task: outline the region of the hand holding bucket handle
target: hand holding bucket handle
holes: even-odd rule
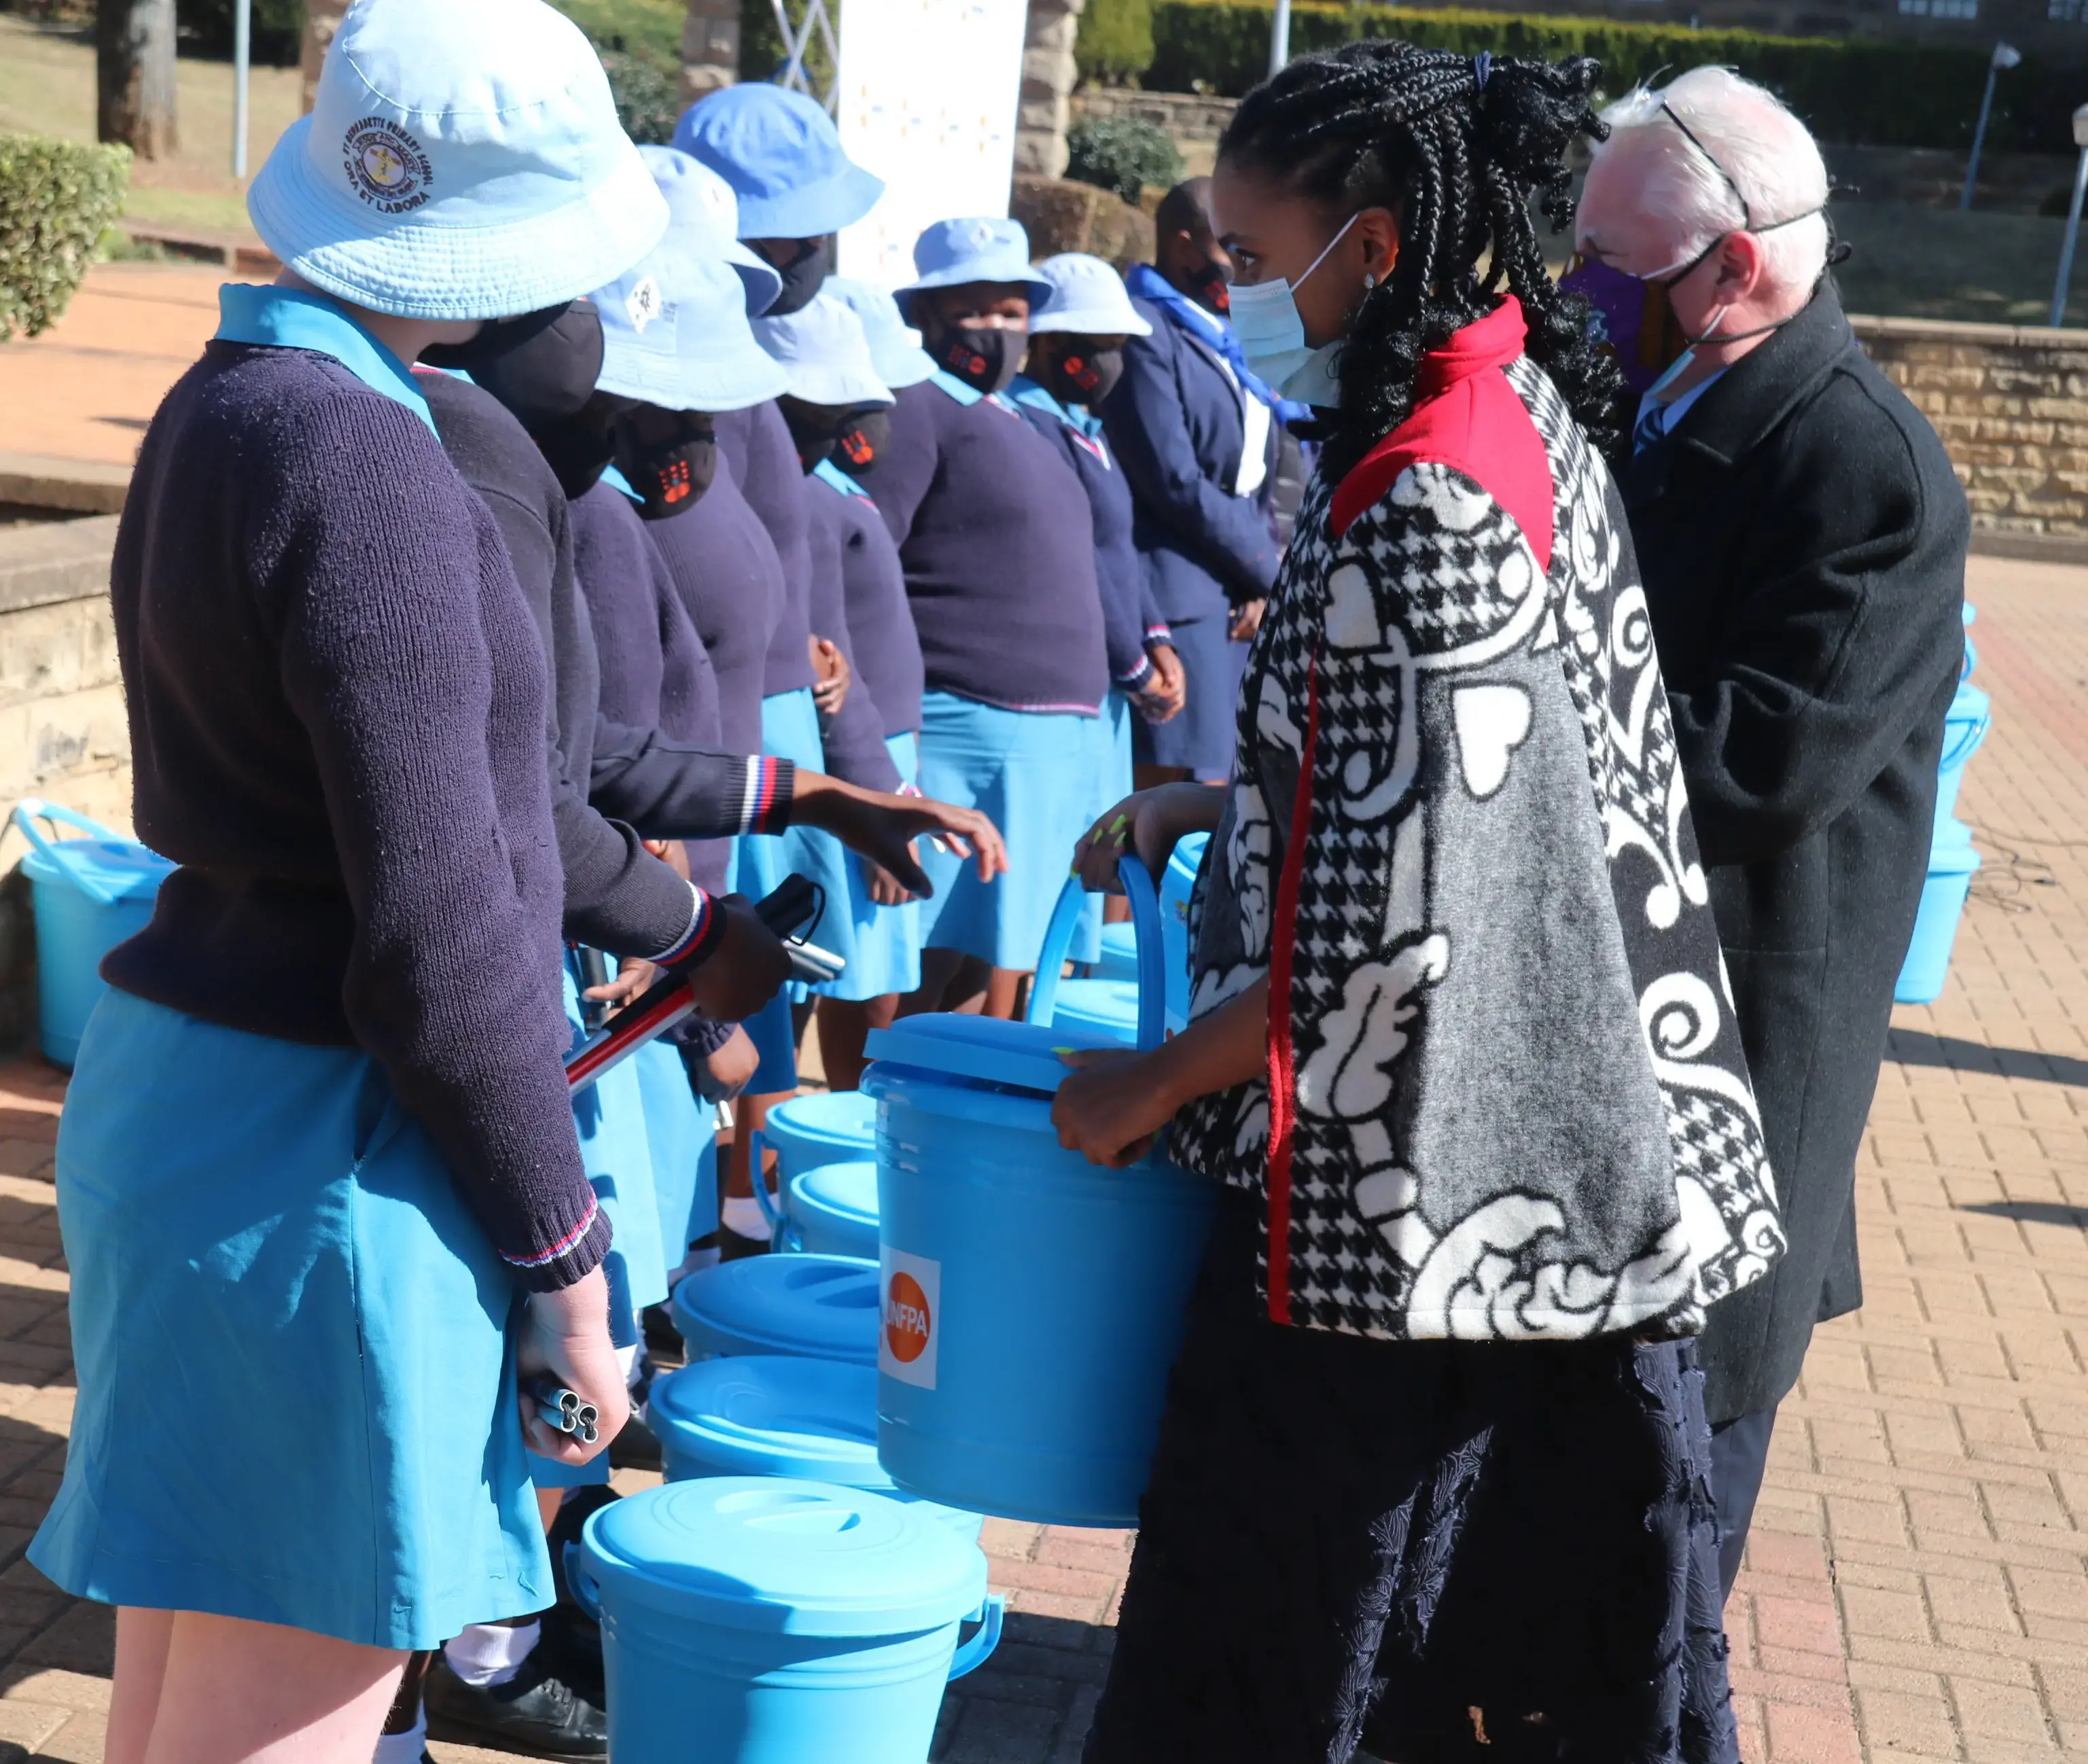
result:
[[[38,820],[67,826],[88,837],[120,841],[122,837],[110,828],[76,812],[35,797],[22,799],[13,811],[11,820],[36,851],[64,871],[73,883],[101,906],[112,905],[118,897],[114,890],[90,871],[66,863],[60,849],[63,842],[52,839],[37,824]]]
[[[1118,871],[1131,906],[1137,957],[1139,1004],[1136,1047],[1142,1051],[1158,1047],[1164,1038],[1166,1016],[1166,961],[1157,897],[1150,873],[1136,854],[1127,850],[1119,858]],[[1062,968],[1088,897],[1081,880],[1075,875],[1064,885],[1048,926],[1033,980],[1027,1021],[1048,1025],[1053,1020]]]

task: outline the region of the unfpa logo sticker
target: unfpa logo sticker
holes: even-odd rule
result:
[[[879,1360],[880,1372],[896,1380],[930,1390],[936,1387],[937,1348],[940,1329],[940,1263],[886,1247],[881,1250]]]
[[[363,201],[386,215],[409,212],[427,203],[433,177],[430,161],[416,139],[401,126],[374,115],[352,124],[344,140],[344,169],[351,189]]]

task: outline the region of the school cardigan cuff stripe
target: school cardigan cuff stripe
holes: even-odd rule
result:
[[[1171,627],[1163,623],[1148,626],[1142,636],[1146,644],[1172,644]]]
[[[1153,675],[1154,670],[1149,657],[1141,655],[1136,666],[1132,671],[1119,677],[1118,684],[1120,689],[1131,693],[1141,690]]]
[[[794,795],[795,765],[791,761],[759,755],[747,760],[738,833],[780,833],[790,824],[790,810]]]
[[[725,916],[720,904],[695,884],[691,883],[691,909],[689,923],[683,934],[671,947],[650,959],[661,967],[694,967],[712,955],[725,935]]]
[[[581,1220],[547,1248],[525,1255],[501,1251],[503,1261],[516,1270],[522,1284],[531,1291],[557,1291],[577,1282],[601,1263],[611,1244],[613,1234],[610,1220],[592,1192]]]

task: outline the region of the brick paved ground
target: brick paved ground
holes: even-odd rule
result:
[[[1963,803],[1987,862],[1960,938],[1950,989],[1936,1008],[1901,1012],[1859,1176],[1867,1307],[1821,1332],[1778,1434],[1745,1576],[1730,1613],[1748,1764],[1849,1764],[1917,1760],[2010,1764],[2088,1754],[2088,571],[1975,560],[1982,683],[1995,696],[1997,733],[1973,765]],[[49,1152],[62,1091],[54,1077],[28,1064],[0,1073],[0,1761],[99,1761],[110,1644],[105,1615],[57,1595],[19,1556],[58,1477],[71,1397]],[[999,1655],[949,1697],[935,1755],[948,1764],[1050,1764],[1075,1759],[1105,1666],[1127,1538],[991,1522],[985,1539],[1013,1614]],[[440,1764],[482,1764],[493,1755],[437,1746]]]

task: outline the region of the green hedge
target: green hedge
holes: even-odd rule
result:
[[[647,49],[621,49],[604,48],[598,50],[616,105],[619,119],[631,139],[643,145],[670,143],[681,110],[678,63]]]
[[[1185,163],[1170,137],[1157,125],[1138,117],[1116,117],[1076,122],[1068,134],[1069,158],[1065,176],[1112,192],[1127,204],[1136,206],[1146,186],[1169,190],[1183,178]]]
[[[105,233],[122,212],[131,156],[127,147],[75,144],[31,135],[0,132],[0,342],[19,331],[34,336],[57,320],[79,284]]]
[[[287,66],[298,63],[306,19],[305,0],[252,0],[250,15],[250,54],[255,64]],[[177,13],[179,28],[187,43],[208,54],[230,56],[234,47],[234,0],[178,0]]]
[[[1604,63],[1604,88],[1613,96],[1656,76],[1713,62],[1730,66],[1778,92],[1824,140],[1888,146],[1959,148],[1968,147],[1987,71],[1987,50],[1912,44],[1804,38],[1543,15],[1294,3],[1290,40],[1294,54],[1365,36],[1396,36],[1427,47],[1514,56],[1590,54]],[[1240,95],[1264,75],[1273,10],[1269,5],[1211,3],[1211,0],[1156,0],[1153,9],[1154,57],[1140,76],[1147,89]],[[2032,61],[2000,76],[1988,143],[1992,148],[2071,152],[2070,111],[2080,100],[2077,75]]]
[[[1153,0],[1089,0],[1079,21],[1076,51],[1077,70],[1081,80],[1116,85],[1134,79],[1151,65],[1155,54]]]

